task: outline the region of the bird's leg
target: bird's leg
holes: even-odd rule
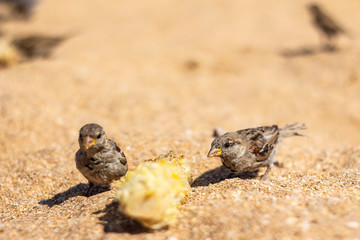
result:
[[[94,185],[92,182],[89,182],[89,186],[88,191],[87,190],[86,196],[89,197],[92,189],[93,189]]]
[[[271,170],[272,166],[270,165],[268,165],[266,170],[264,174],[261,176],[260,180],[265,180],[266,179],[268,174]]]
[[[227,179],[234,178],[235,174],[234,172],[230,172],[227,176],[227,177],[223,179]]]
[[[326,41],[324,45],[324,50],[330,52],[335,51],[336,49],[336,45],[333,39],[335,38],[332,36],[327,36]]]
[[[328,41],[327,36],[324,36],[321,32],[319,35],[320,43],[320,47],[319,51],[324,51],[322,50],[326,49],[326,47],[328,43]]]

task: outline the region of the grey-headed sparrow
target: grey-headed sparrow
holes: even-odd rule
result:
[[[112,140],[108,139],[103,129],[100,125],[93,123],[84,125],[80,130],[78,142],[79,142],[80,149],[77,151],[75,159],[77,168],[89,182],[89,188],[87,192],[88,197],[95,184],[104,185],[109,185],[114,180],[118,180],[127,173],[128,167],[125,155],[119,147]]]
[[[261,180],[265,179],[276,161],[275,158],[276,150],[281,138],[295,136],[303,136],[296,131],[306,129],[304,124],[295,123],[288,125],[281,129],[276,125],[245,129],[234,132],[228,132],[218,137],[212,142],[208,157],[220,157],[223,165],[233,172],[243,172],[247,171],[252,172],[257,170],[261,167],[267,167],[266,172],[261,176]]]

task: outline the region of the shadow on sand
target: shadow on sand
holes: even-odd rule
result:
[[[143,233],[151,232],[152,231],[144,227],[139,223],[136,221],[125,215],[119,211],[119,203],[115,201],[113,201],[113,202],[109,204],[102,210],[94,212],[94,214],[99,214],[103,213],[105,214],[97,218],[101,221],[101,223],[104,228],[104,232],[109,233],[109,232],[120,233],[138,234]]]
[[[58,205],[69,199],[73,197],[80,196],[85,196],[89,186],[90,185],[82,183],[77,185],[76,185],[63,192],[57,194],[51,198],[49,199],[44,199],[38,202],[38,203],[42,205],[46,205],[50,207],[53,207],[54,205]],[[92,192],[90,196],[111,190],[108,187],[96,186]]]
[[[321,47],[310,47],[312,46],[305,47],[301,47],[294,49],[290,49],[282,50],[280,53],[281,56],[289,58],[297,57],[308,56],[317,54],[322,53],[333,53],[338,51],[339,49],[332,45],[325,45]]]
[[[257,177],[259,171],[251,172],[233,173],[229,170],[223,166],[221,166],[214,169],[208,171],[199,176],[197,179],[195,179],[191,186],[194,187],[204,186],[208,186],[210,184],[214,184],[230,178],[251,179]]]

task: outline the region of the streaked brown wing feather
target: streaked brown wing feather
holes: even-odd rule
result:
[[[126,157],[124,153],[120,148],[113,140],[109,139],[109,140],[114,146],[116,151],[120,153],[122,157],[119,159],[122,164],[126,164],[127,162],[127,161]]]
[[[274,147],[277,141],[278,141],[279,135],[279,131],[276,131],[271,138],[267,139],[265,143],[262,147],[260,151],[256,155],[256,160],[259,161],[264,161],[269,158],[270,155],[274,149]]]

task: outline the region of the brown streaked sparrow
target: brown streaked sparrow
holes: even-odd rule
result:
[[[103,129],[100,125],[93,123],[84,125],[80,130],[78,142],[79,142],[80,149],[77,151],[75,159],[77,168],[89,182],[89,188],[86,195],[89,196],[90,193],[95,184],[104,185],[109,185],[114,180],[118,180],[127,173],[128,167],[125,155],[119,147],[112,140],[108,139]]]
[[[208,157],[220,157],[223,165],[233,172],[243,172],[247,171],[252,172],[257,170],[261,167],[267,167],[266,172],[261,176],[261,180],[265,179],[276,161],[275,158],[276,150],[281,138],[296,136],[303,136],[296,131],[306,129],[305,124],[295,123],[294,124],[290,124],[281,129],[276,125],[245,129],[234,132],[228,132],[218,137],[212,142]]]

